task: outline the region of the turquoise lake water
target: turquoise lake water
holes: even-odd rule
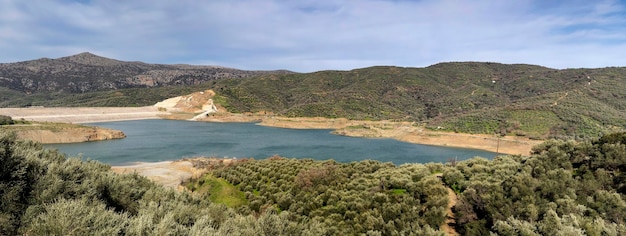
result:
[[[151,162],[176,160],[187,157],[227,157],[264,159],[274,155],[293,158],[310,158],[320,160],[334,159],[339,162],[348,162],[370,159],[393,163],[397,165],[409,163],[445,162],[451,159],[463,160],[478,156],[490,159],[495,158],[495,153],[480,150],[412,144],[389,139],[375,139],[348,137],[331,134],[331,130],[297,129],[288,129],[260,126],[253,123],[220,123],[162,120],[140,120],[136,121],[126,121],[88,124],[98,126],[121,130],[128,136],[124,139],[70,144],[57,144],[45,145],[50,148],[56,148],[72,157],[80,155],[85,159],[90,159],[113,165],[119,165],[137,162]]]

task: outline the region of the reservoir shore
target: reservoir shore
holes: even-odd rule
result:
[[[539,140],[532,140],[526,137],[509,136],[501,137],[493,135],[446,132],[429,130],[412,122],[394,121],[362,121],[339,118],[332,119],[316,117],[290,118],[262,114],[237,114],[225,112],[219,112],[198,120],[206,122],[256,122],[260,125],[275,127],[295,129],[333,129],[335,134],[355,137],[376,138],[391,138],[406,142],[418,144],[477,149],[504,154],[523,155],[529,155],[533,146],[543,142]],[[146,107],[76,107],[42,108],[0,108],[0,114],[10,116],[17,120],[45,122],[78,123],[89,123],[150,119],[190,119],[194,114],[182,114],[160,111],[156,107],[148,106]]]
[[[390,121],[360,121],[341,118],[332,119],[316,117],[310,118],[290,118],[261,114],[237,114],[225,112],[218,112],[196,120],[200,122],[253,122],[265,126],[295,129],[332,129],[334,134],[356,137],[375,138],[391,138],[401,141],[417,144],[477,149],[506,154],[512,154],[529,155],[532,147],[542,142],[537,140],[531,140],[525,137],[497,137],[492,135],[474,134],[466,134],[428,130],[412,122]],[[0,108],[0,114],[10,116],[16,120],[69,123],[77,124],[134,120],[157,119],[167,119],[186,120],[195,117],[193,113],[188,114],[164,111],[152,106],[147,107],[78,107],[48,108]],[[165,186],[176,188],[180,188],[180,184],[189,179],[200,176],[206,170],[202,168],[195,168],[193,160],[180,160],[151,163],[140,162],[122,166],[113,166],[112,171],[119,173],[137,173]],[[228,162],[233,160],[209,158],[210,161]],[[46,140],[60,140],[55,137],[50,137]]]

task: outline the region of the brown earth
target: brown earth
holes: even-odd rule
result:
[[[456,231],[455,227],[456,223],[455,216],[452,210],[458,201],[456,193],[451,189],[447,187],[448,197],[449,199],[447,208],[446,209],[446,219],[442,227],[442,228],[446,233],[446,235],[461,235]]]
[[[457,204],[458,200],[458,198],[454,190],[447,186],[442,182],[442,184],[446,187],[448,198],[448,203],[446,209],[446,218],[444,222],[440,227],[440,229],[446,233],[446,235],[460,235],[456,230],[455,228],[456,224],[455,215],[452,209]],[[443,176],[442,172],[435,175],[436,176],[441,179]]]
[[[25,130],[16,130],[17,137],[21,139],[34,141],[46,144],[59,143],[70,143],[85,142],[107,140],[125,138],[126,136],[122,131],[98,127],[75,126],[73,127],[66,127],[59,129],[48,129],[44,128]]]
[[[198,178],[215,166],[226,165],[233,162],[233,159],[211,158],[191,158],[177,161],[167,161],[152,163],[138,163],[122,166],[114,166],[111,168],[114,172],[122,174],[135,173],[146,177],[157,183],[167,187],[171,187],[180,190],[185,189],[180,185],[191,178]]]
[[[147,163],[140,163],[124,166],[113,166],[112,171],[122,174],[135,173],[144,176],[157,183],[167,187],[178,188],[182,182],[196,176],[194,175],[200,176],[199,171],[194,168],[192,163],[188,161],[178,161],[174,162],[170,161],[163,161],[165,162]]]

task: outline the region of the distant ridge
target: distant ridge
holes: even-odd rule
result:
[[[99,56],[88,52],[84,52],[75,55],[54,59],[44,58],[21,62],[0,64],[0,86],[15,91],[29,94],[38,93],[58,92],[81,93],[129,88],[156,87],[175,85],[195,85],[218,79],[229,78],[242,78],[266,74],[277,74],[294,73],[287,71],[249,71],[216,66],[170,65],[122,61]]]

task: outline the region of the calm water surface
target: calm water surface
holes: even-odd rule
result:
[[[412,144],[389,139],[371,139],[340,136],[331,134],[329,130],[302,130],[265,127],[250,123],[220,123],[162,120],[140,120],[138,121],[127,121],[96,123],[92,125],[121,130],[128,136],[124,139],[70,144],[54,144],[45,146],[58,149],[70,156],[82,155],[83,158],[97,160],[107,164],[116,165],[137,162],[150,162],[176,160],[186,157],[208,156],[217,157],[252,157],[256,159],[262,159],[275,155],[298,158],[311,158],[321,160],[333,159],[340,162],[349,162],[370,159],[393,163],[397,165],[409,163],[445,162],[451,158],[461,160],[479,156],[492,159],[495,153],[478,150]]]

